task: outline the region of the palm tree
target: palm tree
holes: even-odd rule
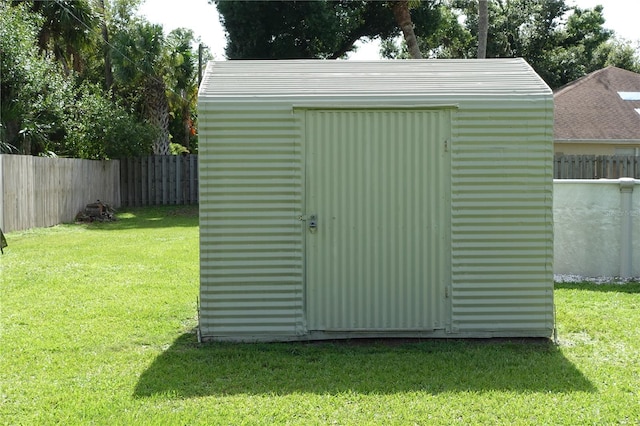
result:
[[[167,88],[164,77],[167,73],[167,58],[162,27],[143,21],[134,21],[125,30],[118,32],[114,38],[114,43],[117,47],[112,58],[114,67],[114,79],[119,82],[121,93],[128,93],[130,102],[138,104],[141,115],[158,131],[153,146],[154,155],[169,155],[169,108],[167,96]]]
[[[169,103],[173,105],[172,111],[178,111],[182,123],[183,135],[180,139],[188,150],[191,136],[192,128],[192,123],[191,119],[193,108],[196,102],[198,87],[198,58],[192,47],[195,41],[195,37],[192,30],[179,28],[169,33],[167,40],[168,57],[170,65],[169,68],[169,80],[171,89]]]
[[[104,65],[104,74],[105,82],[104,86],[107,91],[111,90],[113,83],[113,75],[111,59],[111,48],[109,44],[109,33],[107,23],[107,11],[104,0],[98,0],[98,7],[101,13],[100,20],[101,31],[103,47]]]
[[[95,30],[97,21],[88,0],[63,0],[37,1],[17,0],[13,3],[27,3],[32,11],[39,14],[42,18],[42,22],[38,36],[38,45],[42,51],[50,52],[57,61],[61,63],[66,73],[70,73],[72,69],[78,72],[82,71],[83,65],[81,52],[92,43],[91,33]]]

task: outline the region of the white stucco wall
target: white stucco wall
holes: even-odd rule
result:
[[[626,184],[627,194],[621,192],[621,180],[600,179],[602,180],[554,180],[554,274],[569,274],[587,277],[617,277],[627,275],[623,270],[621,274],[621,255],[630,249],[629,268],[631,277],[640,277],[640,179]],[[622,207],[621,197],[630,197],[631,208]],[[629,221],[625,229],[625,220]]]

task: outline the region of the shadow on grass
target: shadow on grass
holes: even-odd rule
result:
[[[211,343],[198,344],[194,333],[187,333],[179,337],[141,376],[135,390],[135,397],[165,396],[169,398],[186,398],[215,395],[258,394],[283,395],[295,393],[336,394],[343,392],[355,392],[365,394],[388,394],[419,391],[435,394],[446,392],[481,392],[495,390],[522,392],[563,392],[576,391],[595,392],[595,388],[571,362],[567,360],[552,342],[545,340],[521,341],[471,340],[432,340],[392,343],[388,341],[254,344]]]
[[[588,282],[584,282],[582,283],[555,283],[554,288],[557,290],[577,290],[582,291],[605,292],[611,292],[631,294],[640,294],[640,282],[633,282],[614,284],[599,284]]]
[[[179,227],[197,227],[199,224],[199,214],[198,205],[174,205],[170,206],[159,206],[139,208],[122,208],[116,213],[117,220],[113,222],[94,222],[88,225],[93,229],[109,231],[120,230],[152,228]]]

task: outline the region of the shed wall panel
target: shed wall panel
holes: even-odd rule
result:
[[[456,115],[453,126],[452,175],[452,333],[484,332],[497,335],[509,335],[524,331],[529,335],[549,336],[553,328],[553,289],[552,254],[553,236],[552,213],[552,145],[549,141],[554,111],[550,100],[540,97],[523,100],[497,100],[493,102],[464,102]]]
[[[200,227],[201,253],[200,333],[206,336],[242,336],[249,339],[255,335],[295,335],[301,333],[302,313],[302,285],[303,281],[301,223],[297,218],[301,215],[302,199],[302,170],[299,127],[293,119],[290,106],[273,103],[262,104],[258,107],[248,108],[243,104],[227,105],[200,103]]]

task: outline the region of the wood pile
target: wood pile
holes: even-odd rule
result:
[[[76,222],[91,222],[98,221],[102,222],[109,221],[116,221],[115,210],[109,205],[98,200],[94,203],[87,204],[85,208],[81,211],[80,211],[76,217]]]

